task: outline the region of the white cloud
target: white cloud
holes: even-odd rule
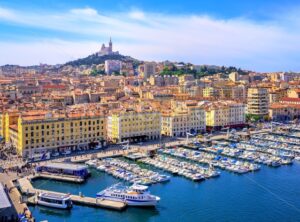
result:
[[[299,40],[300,36],[299,21],[296,17],[282,15],[282,22],[288,18],[289,25],[279,21],[264,23],[259,23],[241,18],[222,20],[200,15],[175,15],[153,14],[134,9],[126,13],[122,12],[108,15],[100,14],[92,8],[73,9],[69,11],[53,13],[47,12],[33,13],[0,8],[0,20],[9,21],[23,26],[54,30],[58,32],[69,32],[78,37],[78,41],[69,41],[65,40],[61,41],[49,39],[45,40],[39,39],[29,42],[0,42],[0,48],[5,50],[0,50],[0,64],[9,63],[31,64],[41,62],[56,63],[68,61],[73,58],[82,57],[98,50],[102,40],[106,42],[109,36],[117,39],[115,49],[134,57],[149,60],[162,60],[166,59],[188,61],[199,64],[233,65],[255,70],[274,70],[293,69],[300,70],[300,66],[298,62],[300,58],[300,47]],[[87,37],[93,41],[86,41],[82,35]]]
[[[70,10],[71,13],[82,16],[94,16],[98,15],[98,14],[97,10],[96,10],[92,8],[76,8],[78,9],[74,9]]]
[[[128,14],[130,18],[138,20],[143,20],[145,19],[145,15],[144,12],[143,12],[139,10],[134,10],[130,12],[128,13],[130,14]]]
[[[7,20],[14,20],[16,16],[15,15],[14,11],[9,9],[3,8],[0,7],[0,19]]]

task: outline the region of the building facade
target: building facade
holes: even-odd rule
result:
[[[205,132],[206,127],[205,126],[205,113],[204,109],[199,106],[196,102],[192,102],[186,103],[174,101],[170,110],[166,110],[162,111],[162,135],[173,137],[182,136],[186,136],[188,132],[192,134],[196,133],[200,133]]]
[[[105,60],[105,73],[109,75],[114,74],[112,73],[116,72],[120,73],[121,67],[121,61],[117,60]]]
[[[104,115],[100,113],[88,114],[70,114],[66,116],[64,115],[54,115],[50,113],[45,115],[29,116],[24,116],[20,115],[18,119],[17,125],[11,125],[11,134],[9,137],[10,142],[16,146],[18,154],[24,157],[29,157],[36,153],[60,151],[68,149],[74,150],[80,148],[86,149],[104,142],[106,137],[106,119]]]
[[[123,110],[114,112],[108,116],[107,123],[107,136],[109,141],[116,143],[127,141],[134,142],[159,139],[161,136],[161,116],[160,112],[149,110],[140,110],[140,111],[133,109],[125,109]]]
[[[269,101],[269,95],[267,89],[263,88],[249,88],[248,91],[247,106],[247,110],[248,114],[251,114],[259,116],[263,116],[268,115]]]
[[[244,126],[246,122],[245,109],[245,105],[242,103],[240,103],[232,101],[217,101],[213,102],[207,102],[203,104],[203,108],[205,109],[206,119],[206,126],[207,130],[219,130],[225,127],[235,128],[238,127],[242,127]]]

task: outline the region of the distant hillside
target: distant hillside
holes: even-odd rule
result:
[[[106,55],[100,56],[96,54],[94,54],[84,58],[78,59],[73,61],[67,62],[65,65],[79,66],[84,65],[90,66],[93,65],[104,64],[105,62],[105,60],[113,60],[128,61],[133,62],[134,66],[137,66],[140,62],[140,61],[129,56],[119,55]]]

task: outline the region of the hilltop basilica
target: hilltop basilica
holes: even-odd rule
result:
[[[109,44],[107,48],[103,42],[101,49],[98,53],[99,56],[108,55],[119,55],[119,52],[118,51],[114,52],[113,51],[113,44],[111,38],[110,39]]]

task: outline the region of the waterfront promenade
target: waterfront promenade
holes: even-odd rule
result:
[[[12,204],[12,206],[9,210],[9,212],[1,212],[1,215],[6,216],[11,217],[12,213],[16,219],[18,213],[25,213],[26,217],[30,220],[33,220],[31,212],[28,209],[27,204],[22,201],[22,197],[20,193],[13,183],[12,181],[13,181],[20,177],[15,173],[13,172],[7,172],[3,173],[0,173],[0,182],[6,186],[8,191],[8,193],[7,193]]]

